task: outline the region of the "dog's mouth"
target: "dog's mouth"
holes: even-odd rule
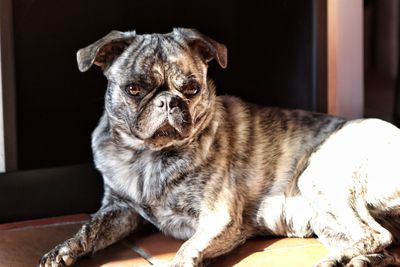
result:
[[[146,140],[147,143],[150,143],[154,145],[163,145],[173,140],[179,140],[184,138],[180,132],[170,124],[165,122],[162,126],[157,129],[151,137]]]
[[[164,123],[153,135],[151,138],[151,139],[164,138],[176,138],[181,137],[180,133],[172,126],[168,123]]]

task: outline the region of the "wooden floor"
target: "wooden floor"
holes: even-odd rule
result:
[[[17,267],[36,266],[40,257],[51,248],[73,235],[88,218],[86,214],[62,217],[0,225],[0,267]],[[234,266],[246,267],[267,266],[271,267],[276,266],[311,266],[328,253],[325,247],[315,239],[311,238],[304,239],[296,238],[292,239],[286,238],[256,238],[248,241],[243,245],[227,255],[219,258],[209,266],[215,267]],[[163,235],[156,231],[147,229],[141,233],[133,235],[110,247],[97,253],[93,257],[81,259],[75,266],[80,267],[87,267],[102,266],[127,267],[148,265],[153,262],[172,259],[182,242]]]

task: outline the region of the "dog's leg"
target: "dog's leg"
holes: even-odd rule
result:
[[[372,266],[376,267],[391,266],[400,266],[400,253],[398,249],[389,247],[381,252],[358,256],[352,259],[347,265],[353,267],[361,267]],[[392,213],[383,212],[374,214],[373,216],[376,221],[391,233],[394,239],[392,245],[398,245],[400,240],[400,217],[393,215],[399,213],[396,211],[392,211]]]
[[[47,267],[70,266],[80,257],[93,253],[110,245],[118,241],[134,230],[138,225],[141,219],[128,204],[119,199],[114,198],[109,201],[103,201],[103,205],[100,210],[96,213],[88,223],[84,224],[75,236],[61,244],[57,246],[42,257],[39,263],[40,267]]]
[[[371,254],[358,256],[352,259],[346,266],[351,267],[366,267],[371,266],[376,267],[395,266],[399,266],[399,260],[398,256],[394,253],[389,253],[389,252],[385,250],[384,252]]]
[[[352,266],[356,267],[361,266],[375,266],[379,267],[384,266],[400,266],[400,252],[395,248],[389,248],[381,253],[377,253],[373,254],[359,256],[354,258],[349,262],[348,266]],[[388,215],[384,213],[382,214],[375,214],[374,218],[385,228],[388,229],[395,239],[394,244],[397,245],[399,244],[400,232],[400,217],[390,214]]]
[[[345,262],[343,258],[344,252],[353,244],[357,242],[349,238],[349,234],[344,232],[340,232],[341,226],[331,219],[331,215],[327,215],[324,220],[324,225],[315,231],[320,238],[320,241],[327,247],[328,247],[331,253],[320,261],[316,266],[323,267],[344,266]],[[399,255],[394,251],[384,250],[380,252],[357,256],[351,259],[346,266],[357,267],[378,266],[376,267],[391,266],[399,263]]]
[[[168,266],[179,267],[188,267],[203,266],[204,260],[214,258],[230,251],[246,240],[246,237],[240,223],[232,218],[224,212],[219,213],[209,214],[206,218],[199,220],[199,226],[195,234],[189,240],[184,243],[177,253],[172,262],[168,264]]]
[[[392,244],[394,240],[392,234],[378,223],[369,213],[365,205],[361,205],[362,202],[356,198],[354,208],[346,204],[342,205],[335,204],[336,207],[340,207],[340,212],[337,208],[328,212],[320,212],[318,216],[313,221],[313,228],[315,232],[320,238],[322,242],[330,248],[333,252],[316,265],[319,267],[341,266],[345,264],[349,266],[368,266],[369,263],[373,266],[383,266],[397,263],[397,257],[385,252],[385,249]]]

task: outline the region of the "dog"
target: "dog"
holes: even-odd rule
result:
[[[115,31],[77,52],[79,71],[85,72],[93,65],[99,66],[108,80],[104,113],[92,135],[92,144],[95,166],[102,174],[104,181],[104,195],[101,208],[75,235],[43,256],[39,262],[40,266],[69,266],[82,256],[91,254],[116,242],[135,231],[142,223],[149,222],[166,234],[185,241],[172,261],[161,265],[178,267],[201,266],[210,260],[234,249],[250,237],[258,235],[272,235],[294,237],[308,237],[316,235],[331,252],[314,266],[320,267],[335,266],[382,266],[399,263],[399,257],[386,249],[398,242],[400,235],[400,130],[391,124],[377,119],[348,120],[324,114],[255,105],[231,96],[217,96],[213,82],[207,76],[208,63],[213,59],[223,68],[227,68],[227,47],[193,29],[177,28],[166,34],[141,34]]]

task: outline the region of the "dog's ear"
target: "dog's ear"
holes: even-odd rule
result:
[[[78,66],[79,70],[83,72],[86,71],[94,64],[100,67],[103,71],[110,66],[113,61],[132,43],[135,37],[135,31],[131,32],[112,31],[108,34],[99,40],[92,44],[84,48],[80,49],[77,53],[77,58]]]
[[[227,68],[227,50],[226,46],[202,34],[195,29],[179,28],[173,28],[173,34],[182,39],[187,43],[189,47],[199,54],[204,61],[206,63],[215,58],[219,65],[223,68]]]

